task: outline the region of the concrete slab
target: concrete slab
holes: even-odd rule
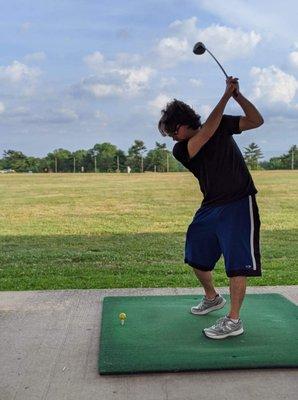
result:
[[[203,294],[201,288],[156,288],[150,289],[71,290],[56,291],[0,292],[0,400],[80,400],[84,399],[125,400],[193,400],[213,400],[217,398],[233,400],[276,399],[295,399],[298,391],[298,374],[296,369],[246,370],[201,372],[145,374],[114,376],[100,376],[97,371],[101,308],[103,296]],[[248,287],[247,293],[280,293],[298,305],[298,293],[297,286],[285,286],[283,287]],[[221,293],[228,293],[228,288],[220,288]]]

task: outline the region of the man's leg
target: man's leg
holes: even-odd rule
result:
[[[248,279],[244,276],[236,276],[230,278],[230,292],[231,304],[230,313],[227,315],[232,319],[239,319],[239,315],[241,306],[245,295],[246,289],[246,279]]]
[[[214,299],[217,294],[213,285],[212,276],[212,272],[210,271],[206,271],[198,270],[197,268],[193,268],[195,274],[201,283],[205,291],[205,292],[207,299]]]
[[[240,335],[244,332],[242,320],[239,317],[240,309],[245,295],[246,287],[246,276],[236,276],[230,278],[230,290],[231,304],[230,313],[217,321],[217,323],[208,328],[203,329],[203,333],[208,337],[214,339],[224,339],[229,336],[236,336]]]
[[[207,314],[212,311],[218,310],[224,307],[226,303],[225,299],[217,293],[213,285],[212,278],[212,271],[203,271],[196,268],[193,268],[196,276],[201,283],[205,291],[205,296],[197,306],[191,307],[191,313],[197,315],[203,315]]]

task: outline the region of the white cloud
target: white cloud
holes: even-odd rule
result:
[[[87,67],[98,74],[101,74],[111,72],[116,72],[120,69],[124,68],[130,65],[135,66],[141,62],[141,56],[137,54],[123,53],[117,53],[114,60],[107,60],[101,52],[95,50],[95,52],[84,57],[83,60]]]
[[[86,64],[89,68],[94,70],[96,71],[100,68],[101,68],[104,61],[104,56],[99,52],[97,51],[93,53],[88,55],[83,59]]]
[[[197,21],[197,17],[193,17],[183,20],[177,20],[173,22],[169,25],[169,28],[177,31],[181,37],[195,37],[198,33],[198,28],[196,27]]]
[[[27,62],[41,62],[45,60],[46,58],[46,54],[43,52],[34,52],[36,53],[31,53],[24,56],[24,61]]]
[[[27,22],[22,23],[21,26],[21,31],[24,32],[28,31],[31,27],[32,25],[32,23],[27,21]]]
[[[16,116],[23,116],[30,115],[30,109],[27,107],[19,106],[21,107],[16,107],[12,112],[13,115]]]
[[[123,52],[121,53],[117,53],[115,62],[123,66],[128,65],[135,65],[141,62],[142,61],[142,57],[138,54],[128,53]]]
[[[181,61],[187,58],[190,51],[190,46],[187,39],[182,39],[175,37],[168,37],[160,40],[157,46],[157,51],[159,55],[167,66],[171,66],[177,64],[177,62]]]
[[[23,124],[42,124],[55,123],[59,124],[70,123],[79,120],[79,117],[76,111],[68,107],[55,108],[38,111],[32,108],[22,107],[17,107],[9,110],[5,115],[7,119],[11,121],[14,120],[19,122]]]
[[[154,74],[154,70],[152,68],[148,67],[142,67],[138,69],[122,69],[124,70],[119,69],[118,71],[119,75],[123,76],[125,80],[124,81],[124,86],[125,90],[128,90],[130,94],[138,94],[138,92],[147,87],[150,77]]]
[[[297,39],[297,16],[297,2],[294,0],[288,0],[285,2],[276,1],[242,0],[230,0],[226,3],[221,0],[201,0],[197,3],[201,11],[202,7],[210,13],[216,16],[226,23],[233,26],[237,25],[247,29],[255,29],[270,40],[281,37],[289,41],[293,39]]]
[[[99,120],[100,120],[100,127],[107,127],[109,122],[109,119],[107,115],[103,112],[99,110],[98,110],[94,112],[94,117]]]
[[[172,77],[162,77],[160,81],[160,87],[161,89],[165,88],[169,88],[175,86],[177,82],[176,78]]]
[[[222,60],[245,57],[251,54],[256,46],[261,40],[261,36],[254,31],[246,32],[239,28],[233,28],[221,25],[214,24],[204,29],[197,28],[197,18],[193,17],[185,20],[177,20],[170,24],[169,28],[174,32],[174,35],[161,39],[157,45],[155,51],[160,59],[163,67],[167,68],[173,66],[182,61],[189,60],[194,60],[194,56],[192,52],[193,47],[199,37],[209,50]],[[210,57],[200,57],[200,60],[206,60],[210,61]]]
[[[40,75],[41,73],[40,69],[36,68],[37,67],[32,68],[28,66],[17,61],[12,61],[14,62],[10,65],[6,66],[0,66],[0,80],[9,81],[12,83],[18,83],[22,81],[33,81],[37,79]]]
[[[294,51],[292,52],[291,52],[289,56],[290,62],[294,67],[298,67],[298,51]]]
[[[260,99],[266,102],[271,103],[280,102],[288,104],[294,99],[296,92],[298,88],[298,82],[295,77],[284,72],[275,66],[273,65],[267,68],[253,67],[250,72],[251,76],[253,77],[254,81],[253,95],[254,99]]]
[[[171,101],[171,99],[168,95],[160,93],[154,100],[148,102],[149,109],[150,113],[155,115],[161,111],[162,109],[166,107],[167,103]]]
[[[141,92],[146,89],[151,78],[156,72],[154,69],[148,66],[140,66],[127,68],[127,64],[130,63],[128,55],[125,53],[119,53],[115,60],[106,60],[102,53],[98,52],[94,52],[93,54],[87,55],[84,59],[84,61],[89,68],[96,74],[91,77],[83,79],[80,85],[78,85],[78,93],[83,92],[91,94],[97,98],[116,96],[136,96]],[[137,54],[132,57],[135,61],[139,60],[139,56]]]
[[[211,105],[207,104],[200,106],[199,109],[199,115],[203,118],[201,119],[206,120],[209,116],[211,112],[213,109]]]
[[[99,110],[98,110],[94,112],[94,117],[97,119],[102,119],[107,117],[107,115],[103,112]]]
[[[115,85],[111,85],[96,83],[98,84],[93,84],[87,85],[89,84],[84,85],[84,89],[95,97],[98,98],[113,96],[119,96],[123,94],[123,89]]]
[[[16,107],[8,109],[7,110],[5,113],[5,117],[8,119],[12,119],[25,118],[30,115],[30,109],[26,107],[20,106],[21,107]]]
[[[10,65],[4,66],[0,66],[0,89],[3,93],[7,92],[9,96],[14,96],[18,97],[22,96],[31,97],[36,94],[36,90],[38,86],[39,82],[39,78],[41,74],[41,70],[36,67],[30,67],[25,64],[15,60]]]
[[[0,114],[4,113],[5,109],[4,103],[2,102],[0,102]]]
[[[63,120],[64,117],[65,121],[71,121],[78,120],[79,118],[77,114],[74,110],[67,108],[62,108],[58,110],[57,114],[58,116],[60,115]]]
[[[190,79],[189,78],[189,83],[194,86],[197,87],[201,87],[203,85],[202,81],[198,79],[192,79],[194,78]]]
[[[221,58],[221,60],[225,60],[237,58],[245,57],[252,53],[253,50],[261,40],[261,36],[253,31],[245,32],[238,28],[234,29],[229,27],[217,25],[213,25],[203,30],[202,29],[200,36],[203,42],[206,46],[212,53],[215,52],[216,56]]]

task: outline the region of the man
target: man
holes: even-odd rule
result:
[[[206,336],[213,339],[223,339],[230,336],[237,336],[244,332],[243,323],[240,317],[240,310],[246,291],[246,280],[248,276],[261,276],[261,268],[259,242],[260,219],[255,196],[257,192],[253,180],[240,151],[232,136],[243,131],[256,128],[263,124],[263,118],[254,105],[247,100],[240,92],[237,78],[229,77],[226,81],[226,89],[219,102],[209,116],[204,124],[200,123],[200,118],[190,106],[176,99],[167,105],[158,124],[159,130],[164,136],[170,136],[177,142],[173,149],[173,154],[199,181],[200,188],[203,194],[203,201],[187,230],[184,261],[192,267],[205,292],[203,299],[197,306],[190,308],[193,314],[204,315],[224,307],[226,300],[215,290],[212,279],[212,272],[222,253],[224,257],[226,273],[229,279],[231,305],[229,313],[220,319],[212,326],[202,331]],[[234,98],[244,112],[244,116],[223,115],[224,109],[230,98]]]

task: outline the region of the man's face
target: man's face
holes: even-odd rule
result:
[[[197,132],[186,125],[178,125],[175,132],[171,135],[171,136],[174,141],[182,141],[187,139],[193,136]]]

